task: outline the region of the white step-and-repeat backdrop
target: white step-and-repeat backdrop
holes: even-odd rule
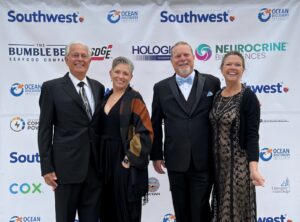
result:
[[[224,84],[219,68],[220,60],[225,53],[231,50],[238,50],[245,55],[247,69],[242,80],[257,94],[261,103],[262,114],[260,133],[260,169],[266,179],[266,186],[257,190],[258,222],[300,222],[300,139],[299,135],[300,123],[300,1],[296,0],[226,1],[183,1],[160,1],[152,0],[120,1],[110,1],[48,0],[32,1],[2,0],[0,4],[0,50],[1,54],[0,97],[0,222],[55,222],[53,191],[44,183],[40,174],[37,135],[39,110],[38,101],[42,82],[63,75],[68,71],[64,61],[64,48],[67,43],[76,40],[85,42],[93,49],[93,58],[88,75],[98,80],[110,88],[111,84],[108,72],[113,58],[121,55],[129,57],[136,64],[132,83],[133,87],[141,92],[151,112],[152,88],[155,83],[173,74],[173,70],[169,60],[170,56],[170,46],[180,40],[190,42],[196,54],[195,66],[199,71],[213,74],[219,77]],[[143,222],[166,222],[175,221],[168,184],[167,176],[156,174],[150,164],[150,191],[149,202],[143,208]]]

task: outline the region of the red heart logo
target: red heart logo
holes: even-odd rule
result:
[[[231,16],[229,17],[230,21],[234,21],[235,20],[235,16]]]
[[[79,17],[79,21],[82,23],[84,21],[84,17],[80,16],[82,17]]]
[[[283,90],[286,94],[289,90],[289,88],[288,87],[284,87]]]

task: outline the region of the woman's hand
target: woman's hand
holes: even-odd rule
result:
[[[258,162],[254,161],[252,161],[249,163],[250,175],[250,179],[253,185],[258,186],[264,186],[265,180],[259,172],[258,169]]]

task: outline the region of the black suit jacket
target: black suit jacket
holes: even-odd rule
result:
[[[94,129],[95,123],[94,116],[99,112],[101,103],[104,93],[104,86],[96,80],[87,78],[92,90],[93,95],[95,102],[95,110],[92,121],[89,120],[80,97],[67,73],[64,77],[48,81],[43,83],[39,100],[40,110],[38,137],[38,142],[40,157],[42,175],[55,171],[59,184],[76,183],[82,182],[86,176],[91,155],[96,159],[97,155],[96,144],[98,136]]]
[[[219,79],[211,75],[206,74],[202,74],[195,70],[195,76],[198,80],[196,91],[196,99],[190,111],[185,105],[180,97],[180,90],[177,85],[175,75],[155,84],[152,106],[152,123],[154,131],[154,140],[150,160],[164,160],[168,170],[183,172],[187,171],[192,160],[197,170],[204,171],[209,170],[210,166],[211,138],[209,120],[208,116],[212,105],[214,95],[220,88],[220,83]],[[162,123],[164,123],[164,147],[163,140]]]

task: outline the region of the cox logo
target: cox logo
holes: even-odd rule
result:
[[[272,148],[262,148],[259,154],[260,158],[264,161],[268,161],[272,159],[273,154],[272,153]]]
[[[28,184],[30,183],[17,184],[19,183],[14,183],[10,185],[9,189],[10,193],[15,194],[21,193],[24,194],[33,193],[31,194],[41,193],[41,183],[35,184],[37,183]]]
[[[24,84],[16,83],[14,83],[11,87],[10,92],[12,95],[17,97],[22,95],[24,91]]]
[[[18,132],[22,131],[23,129],[24,131],[25,125],[25,121],[20,117],[15,117],[11,120],[10,125],[10,127],[13,131]]]
[[[271,9],[263,8],[263,10],[262,8],[258,14],[258,19],[262,22],[267,22],[271,17],[271,11],[272,11]]]
[[[212,51],[209,45],[205,44],[200,44],[195,51],[195,54],[197,59],[202,61],[206,61],[210,59],[212,55]]]
[[[121,17],[121,12],[122,11],[113,10],[109,11],[109,12],[107,16],[107,18],[109,22],[114,24],[120,21]]]
[[[166,214],[163,219],[163,222],[176,222],[176,217],[174,215],[170,214]]]

